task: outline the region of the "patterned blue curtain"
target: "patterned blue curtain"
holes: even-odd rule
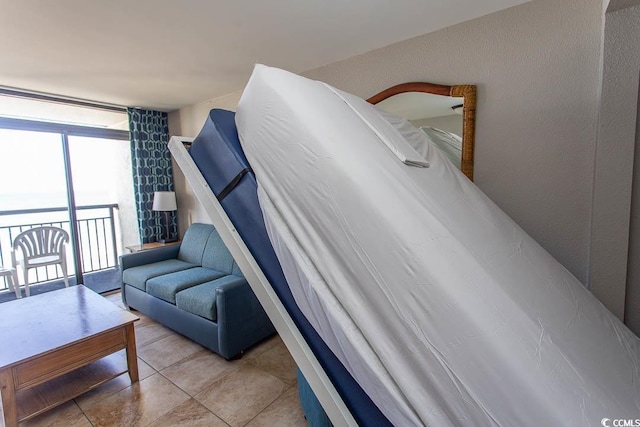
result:
[[[173,176],[170,152],[167,145],[169,140],[167,113],[156,111],[128,108],[129,123],[134,189],[141,243],[155,242],[160,239],[163,234],[164,226],[164,213],[152,211],[154,191],[174,191]],[[169,212],[169,229],[173,236],[177,236],[177,223],[176,212]]]

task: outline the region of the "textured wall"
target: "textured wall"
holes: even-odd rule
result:
[[[474,83],[478,85],[477,131],[475,181],[490,197],[583,282],[587,279],[590,215],[598,102],[603,0],[535,0],[522,5],[322,67],[304,74],[365,98],[389,86],[406,81],[427,81],[446,84]],[[172,132],[180,126],[181,133],[195,136],[206,114],[200,104],[171,115]],[[220,105],[214,99],[211,105]]]
[[[631,226],[629,243],[628,266],[628,270],[626,290],[625,313],[625,323],[638,335],[640,335],[640,300],[640,96],[638,99],[636,123],[635,150],[634,175],[631,211]]]
[[[636,123],[636,113],[640,67],[640,7],[617,8],[619,1],[612,0],[606,15],[604,37],[602,91],[597,133],[597,142],[592,220],[590,263],[590,290],[618,317],[623,318],[625,304],[631,200]]]
[[[209,100],[169,113],[169,126],[171,135],[177,135],[194,137],[198,134],[202,127],[210,110],[214,108],[220,108],[235,111],[243,91],[240,90],[221,97]]]
[[[624,321],[636,334],[640,334],[640,227],[640,98],[639,94],[640,78],[640,0],[611,0],[606,17],[602,98],[602,110],[600,114],[596,171],[599,177],[594,202],[594,225],[596,217],[603,217],[601,229],[593,233],[592,266],[592,289],[601,300],[618,315],[624,308]],[[630,208],[630,216],[612,217],[611,210],[624,212]],[[605,262],[597,256],[602,253],[609,262]],[[628,256],[624,255],[628,245]],[[635,148],[635,162],[632,154]]]

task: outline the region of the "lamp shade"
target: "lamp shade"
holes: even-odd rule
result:
[[[176,201],[175,192],[171,191],[155,191],[154,196],[152,210],[157,211],[173,211],[177,210],[177,206]]]

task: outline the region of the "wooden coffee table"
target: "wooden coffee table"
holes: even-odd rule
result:
[[[95,387],[128,371],[131,381],[138,382],[138,371],[133,322],[139,318],[87,288],[80,285],[0,304],[0,320],[2,327],[0,338],[0,388],[6,427],[17,426],[18,422],[28,419],[65,402]],[[114,353],[126,348],[126,359]]]

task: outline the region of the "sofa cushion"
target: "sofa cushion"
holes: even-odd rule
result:
[[[195,267],[197,265],[176,259],[171,259],[154,263],[128,268],[124,270],[122,276],[123,282],[146,292],[146,283],[149,279],[166,274],[181,271]]]
[[[216,293],[216,289],[223,285],[238,282],[246,282],[245,278],[232,275],[228,275],[181,291],[176,294],[176,306],[181,309],[208,319],[213,321],[217,321]]]
[[[215,270],[199,267],[195,267],[189,269],[163,275],[152,278],[147,281],[146,287],[149,294],[171,303],[176,303],[175,297],[177,293],[184,289],[224,276],[224,273]]]
[[[215,229],[212,225],[208,224],[194,223],[188,229],[185,234],[181,243],[178,258],[183,261],[189,262],[198,266],[202,266],[202,259],[205,247],[210,235]]]
[[[203,253],[201,266],[223,272],[227,274],[231,274],[234,261],[231,254],[223,242],[217,231],[218,230],[213,230],[210,234]]]

